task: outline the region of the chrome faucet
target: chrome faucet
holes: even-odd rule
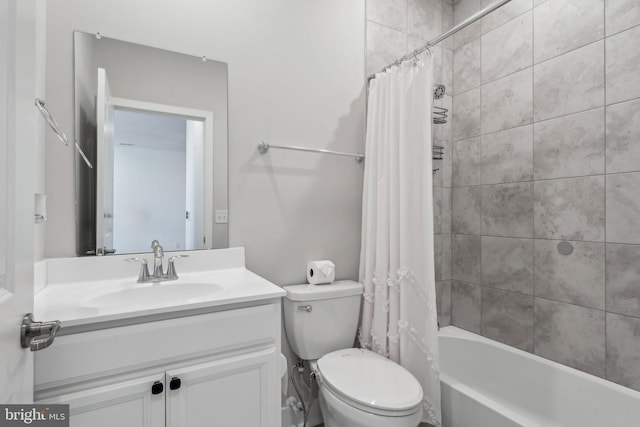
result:
[[[177,280],[178,276],[174,266],[175,259],[189,257],[189,255],[174,255],[169,258],[166,275],[163,270],[163,262],[164,252],[163,248],[157,240],[153,240],[151,246],[154,256],[154,262],[153,275],[149,275],[148,264],[146,259],[138,257],[129,258],[124,261],[133,262],[141,262],[141,267],[137,283],[155,282]]]
[[[151,244],[151,248],[154,254],[154,259],[153,278],[159,279],[164,275],[163,270],[163,263],[164,251],[158,240],[153,240]]]

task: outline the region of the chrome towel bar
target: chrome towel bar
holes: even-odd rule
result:
[[[46,109],[44,101],[36,97],[35,102],[36,106],[45,118],[49,125],[56,135],[61,142],[68,146],[69,142],[67,136],[62,130],[60,126],[47,109]],[[76,141],[75,143],[75,148],[89,168],[94,168],[80,147]]]
[[[351,157],[355,158],[356,162],[360,163],[364,161],[365,157],[363,154],[355,153],[349,153],[330,150],[322,149],[316,149],[294,146],[283,146],[268,144],[264,142],[260,142],[258,145],[258,150],[262,155],[268,152],[270,148],[300,151],[335,155]],[[432,147],[432,156],[433,160],[443,160],[444,150],[444,146],[434,145]]]
[[[362,163],[365,158],[363,154],[355,153],[349,153],[330,150],[322,149],[315,149],[303,147],[293,146],[283,146],[268,144],[264,142],[260,142],[258,145],[258,150],[262,155],[268,152],[270,148],[300,151],[318,153],[341,156],[354,157],[357,163]]]

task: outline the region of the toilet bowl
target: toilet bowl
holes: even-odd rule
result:
[[[422,418],[422,408],[421,404],[423,395],[420,384],[408,371],[397,364],[373,352],[362,349],[345,349],[329,353],[311,364],[319,386],[319,396],[325,427],[416,427]]]
[[[319,387],[319,398],[325,427],[416,427],[421,422],[423,393],[419,382],[404,368],[392,361],[368,350],[351,348],[355,337],[363,288],[360,283],[352,281],[342,281],[327,285],[297,285],[283,287],[287,292],[283,306],[286,335],[293,350],[300,358],[309,361]]]

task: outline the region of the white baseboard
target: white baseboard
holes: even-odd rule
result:
[[[281,410],[282,427],[303,427],[303,414],[301,413],[297,415],[288,407],[282,407]],[[315,402],[311,407],[311,411],[308,418],[307,427],[313,427],[319,425],[323,423],[323,421],[320,409],[319,402]]]

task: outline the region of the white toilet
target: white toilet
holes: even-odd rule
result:
[[[325,285],[297,285],[283,287],[287,292],[284,302],[285,329],[288,340],[295,353],[302,359],[310,361],[311,368],[315,372],[320,391],[319,398],[325,427],[415,427],[421,422],[423,393],[419,383],[406,369],[390,360],[368,350],[351,348],[355,339],[360,309],[360,302],[363,289],[362,284],[352,281],[340,281]]]

